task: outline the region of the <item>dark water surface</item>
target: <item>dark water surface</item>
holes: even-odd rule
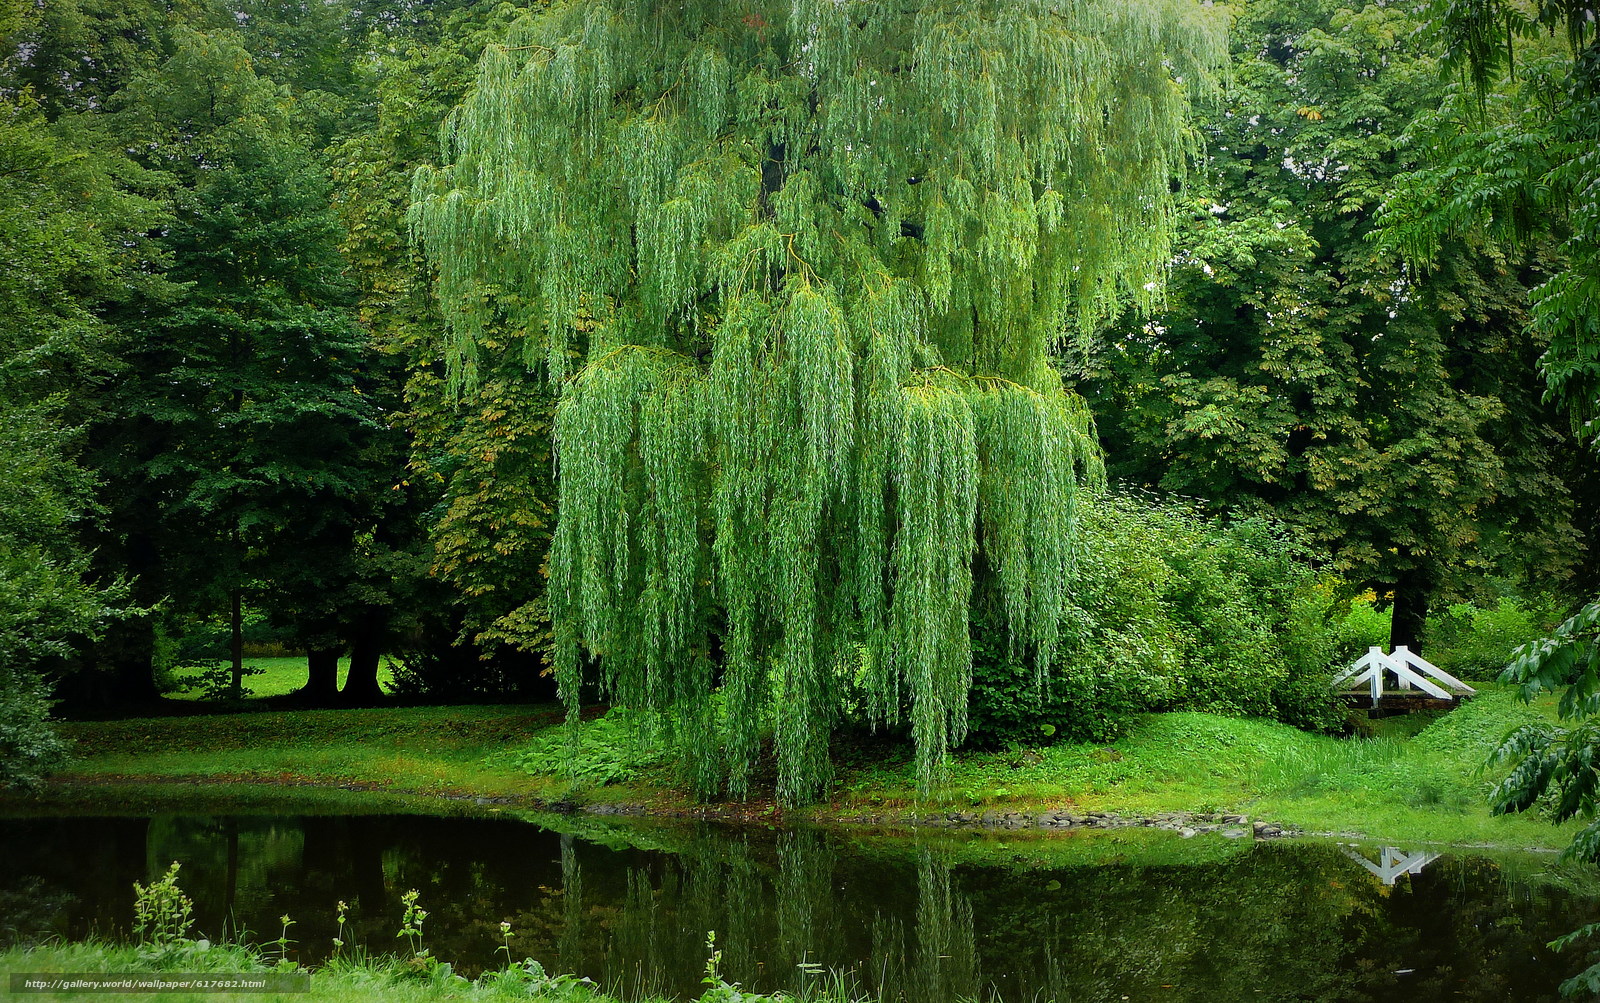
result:
[[[260,943],[279,936],[279,915],[291,915],[295,957],[314,963],[330,950],[338,900],[350,903],[348,939],[375,953],[398,951],[402,893],[418,889],[427,947],[465,972],[497,963],[501,920],[510,921],[514,956],[533,956],[553,971],[578,971],[628,999],[651,991],[698,995],[707,932],[715,930],[725,976],[755,989],[793,988],[811,964],[847,971],[860,988],[919,1003],[968,997],[1014,1001],[1450,1000],[1553,1001],[1559,981],[1582,965],[1576,951],[1558,958],[1543,946],[1554,937],[1600,917],[1599,886],[1587,872],[1554,873],[1550,856],[1488,856],[1291,841],[1257,843],[1159,833],[1079,834],[1041,838],[947,835],[902,841],[806,830],[777,832],[655,825],[566,836],[518,819],[414,816],[163,816],[148,818],[0,818],[0,939],[12,942],[50,936],[123,935],[132,911],[132,882],[158,876],[173,859],[183,862],[179,882],[195,901],[198,932],[216,939],[242,926]]]

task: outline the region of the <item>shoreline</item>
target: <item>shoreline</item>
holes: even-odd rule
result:
[[[773,829],[816,827],[857,835],[896,838],[927,834],[1017,836],[1040,838],[1125,831],[1170,832],[1180,837],[1208,836],[1255,841],[1329,840],[1373,845],[1392,842],[1467,850],[1559,854],[1565,838],[1532,844],[1522,841],[1447,840],[1376,835],[1356,829],[1316,830],[1239,813],[1173,810],[1143,814],[1099,810],[1047,809],[978,812],[938,808],[890,813],[831,812],[816,807],[769,814],[760,802],[662,805],[628,801],[546,799],[531,795],[489,795],[460,792],[410,790],[384,786],[379,782],[322,781],[305,778],[288,780],[260,777],[87,775],[52,781],[37,795],[0,795],[0,817],[143,814],[150,810],[167,812],[179,807],[199,814],[292,812],[321,806],[322,794],[335,796],[326,806],[338,813],[381,814],[393,812],[446,815],[460,813],[489,817],[508,812],[600,821],[615,819],[668,823],[702,822]],[[83,796],[89,791],[116,792],[106,800]],[[186,792],[178,801],[160,796],[175,791]]]
[[[827,796],[808,806],[787,809],[764,786],[743,800],[705,803],[692,798],[664,757],[630,759],[624,740],[586,739],[573,758],[608,756],[622,765],[611,784],[556,775],[566,755],[552,757],[550,707],[478,705],[295,711],[65,723],[77,759],[36,794],[0,793],[0,815],[154,812],[263,813],[309,808],[316,812],[515,813],[701,821],[753,826],[822,826],[860,832],[1062,833],[1135,828],[1270,838],[1301,836],[1406,844],[1557,850],[1569,843],[1576,823],[1556,826],[1535,816],[1490,816],[1484,798],[1495,777],[1477,769],[1511,723],[1551,714],[1551,708],[1520,706],[1506,693],[1494,693],[1404,734],[1353,740],[1314,735],[1270,722],[1196,713],[1148,714],[1116,742],[959,753],[931,796],[918,796],[913,769],[894,747],[846,748]]]

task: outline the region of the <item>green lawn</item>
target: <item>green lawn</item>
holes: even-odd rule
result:
[[[245,683],[251,697],[262,698],[287,695],[305,685],[307,674],[305,657],[247,657],[244,661],[246,668],[255,668],[262,671],[258,674],[246,676]],[[206,699],[201,687],[196,683],[166,694],[174,699],[193,700]],[[379,668],[379,681],[386,691],[392,689],[392,673],[386,660]],[[343,686],[349,667],[349,657],[339,659],[339,686]],[[186,669],[179,672],[178,676],[194,676],[198,670]]]
[[[1141,814],[1176,811],[1237,812],[1317,832],[1377,838],[1542,847],[1564,847],[1577,823],[1556,828],[1534,811],[1521,816],[1491,817],[1486,803],[1489,790],[1503,773],[1481,768],[1505,734],[1520,723],[1555,719],[1553,697],[1525,707],[1511,688],[1485,684],[1479,697],[1418,729],[1392,718],[1375,738],[1319,736],[1271,722],[1192,713],[1147,715],[1120,740],[1105,746],[1074,744],[959,757],[937,794],[941,804],[1001,811],[1070,804],[1081,810]],[[847,779],[836,802],[844,814],[877,812],[884,806],[914,806],[914,775],[909,765],[864,770]]]
[[[114,789],[132,782],[324,785],[358,791],[508,797],[538,796],[552,785],[549,778],[532,777],[523,770],[489,763],[494,754],[561,720],[561,708],[544,706],[438,706],[277,711],[62,723],[59,730],[71,743],[74,760],[58,778],[66,782],[90,780],[114,801]]]
[[[908,748],[887,743],[847,754],[829,799],[794,815],[820,820],[853,819],[893,826],[909,817],[936,811],[1105,811],[1136,816],[1167,812],[1235,812],[1313,832],[1409,841],[1557,848],[1568,843],[1575,826],[1554,827],[1536,810],[1521,816],[1491,817],[1485,799],[1497,775],[1480,767],[1504,734],[1520,722],[1553,718],[1553,700],[1524,707],[1509,688],[1485,685],[1481,697],[1417,729],[1415,721],[1386,722],[1378,737],[1348,738],[1309,734],[1278,723],[1198,713],[1155,714],[1141,717],[1124,737],[1108,745],[1072,744],[958,755],[931,798],[918,798]],[[682,813],[698,807],[677,782],[672,757],[633,731],[635,718],[588,720],[575,750],[556,726],[564,713],[556,706],[502,705],[278,711],[62,724],[77,757],[45,797],[78,804],[132,797],[148,804],[155,789],[197,797],[199,785],[229,785],[258,799],[274,787],[358,800],[378,793],[508,799],[532,806],[545,802],[625,804],[645,813]],[[750,801],[727,809],[730,815],[768,821],[784,815],[759,786]]]

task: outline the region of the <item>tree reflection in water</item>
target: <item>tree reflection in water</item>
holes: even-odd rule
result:
[[[176,858],[206,935],[243,927],[269,937],[284,912],[295,918],[299,959],[315,963],[331,949],[337,901],[351,902],[349,938],[375,953],[397,950],[401,894],[414,887],[430,913],[425,944],[463,970],[498,963],[499,922],[511,921],[513,954],[533,956],[552,970],[583,973],[627,996],[699,992],[709,930],[716,932],[725,977],[753,989],[796,988],[818,969],[839,971],[860,990],[911,1003],[996,996],[1004,1000],[1351,1000],[1551,1000],[1570,964],[1549,954],[1545,942],[1600,915],[1599,885],[1587,871],[1541,878],[1547,859],[1444,855],[1388,884],[1332,844],[1183,841],[1165,834],[1054,837],[1046,844],[1013,835],[974,864],[981,836],[872,841],[820,830],[764,831],[644,826],[581,838],[511,820],[378,816],[252,817],[168,816],[152,819],[8,819],[0,830],[0,932],[11,941],[125,931],[134,880],[148,880]]]

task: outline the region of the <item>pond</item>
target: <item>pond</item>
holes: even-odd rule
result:
[[[435,955],[468,972],[497,962],[501,920],[512,923],[511,953],[590,977],[627,999],[650,993],[697,995],[713,930],[726,977],[755,990],[794,988],[818,969],[843,971],[859,988],[916,1003],[972,998],[1011,1001],[1186,1000],[1554,1000],[1560,979],[1582,965],[1577,954],[1553,956],[1545,942],[1600,916],[1600,886],[1588,870],[1559,870],[1550,855],[1497,855],[1293,840],[1251,841],[1144,831],[1039,835],[943,833],[897,838],[836,830],[745,830],[701,825],[544,819],[566,833],[519,818],[398,815],[170,815],[0,819],[0,939],[126,934],[133,885],[181,860],[180,883],[195,901],[198,933],[272,941],[288,913],[293,957],[316,963],[331,949],[337,901],[349,903],[349,940],[375,953],[398,951],[402,894],[414,888],[428,913],[423,940]]]

